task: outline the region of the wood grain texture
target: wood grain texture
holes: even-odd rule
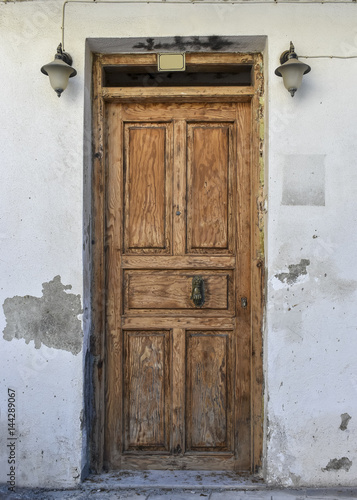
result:
[[[169,365],[170,355],[170,343],[169,332],[148,332],[144,331],[138,332],[130,332],[124,331],[125,340],[124,363],[124,413],[125,427],[124,450],[144,450],[161,451],[169,449],[170,437],[169,427],[170,417],[169,409],[170,387],[170,369]]]
[[[262,153],[260,127],[262,116],[262,58],[254,54],[254,86],[245,88],[117,89],[103,89],[101,82],[102,65],[120,61],[123,56],[100,56],[96,61],[93,113],[95,154],[93,170],[94,225],[93,229],[95,269],[93,284],[93,342],[96,415],[92,435],[92,468],[100,472],[103,462],[103,439],[105,430],[105,446],[104,463],[109,468],[142,468],[257,471],[261,462],[262,438],[262,363],[261,321],[263,306],[264,273],[263,250],[261,246],[262,223],[260,170]],[[202,125],[210,127],[230,127],[228,191],[232,193],[227,211],[232,217],[232,231],[228,233],[228,250],[217,248],[213,254],[186,253],[188,247],[184,229],[187,215],[180,205],[187,197],[188,128]],[[123,227],[124,190],[124,127],[165,129],[165,168],[172,171],[165,178],[166,197],[165,204],[165,231],[155,212],[154,236],[144,235],[150,245],[162,245],[163,231],[167,252],[161,248],[149,255],[139,247],[129,255],[122,252],[126,238]],[[123,281],[125,270],[144,272],[161,271],[169,276],[176,270],[182,273],[232,273],[233,313],[229,316],[202,309],[191,309],[179,314],[173,309],[124,310]],[[203,411],[203,403],[192,409],[198,397],[191,398],[191,411],[187,406],[188,380],[186,368],[187,334],[217,338],[229,334],[230,347],[224,350],[219,340],[214,362],[221,366],[225,356],[228,361],[221,370],[234,385],[226,392],[233,396],[225,426],[228,445],[223,444],[223,417],[215,398],[219,393],[226,409],[230,407],[223,396],[224,386],[207,371],[202,391],[215,401],[210,411],[216,430],[211,441],[202,439],[205,433],[199,425],[195,426],[194,443],[198,450],[187,449],[187,414],[194,412],[196,420]],[[167,381],[160,371],[156,371],[156,395],[165,387],[165,439],[161,439],[163,434],[161,401],[152,411],[153,400],[144,397],[144,406],[156,414],[155,431],[145,428],[145,411],[138,410],[140,388],[148,379],[141,358],[146,348],[146,341],[160,353],[171,353],[165,362],[170,374]],[[122,328],[128,336],[139,332],[142,336],[132,344],[130,362],[123,338]],[[222,54],[208,60],[205,54],[198,54],[197,64],[218,64]],[[204,350],[196,346],[189,353],[197,355],[200,365],[205,366]],[[161,354],[146,358],[151,367],[161,364]],[[157,57],[153,54],[138,56],[143,65]],[[241,296],[248,296],[248,308],[243,310],[240,304]],[[124,55],[128,64],[137,64],[136,56]],[[133,370],[139,374],[144,383],[133,382]],[[142,147],[145,142],[142,137],[136,136],[133,143]],[[125,396],[130,393],[135,395],[133,407]],[[140,428],[130,415],[141,415],[137,420],[144,423]],[[204,429],[212,423],[204,414]],[[137,148],[133,147],[128,156],[135,156]],[[227,446],[229,451],[218,451],[219,446]],[[152,143],[158,145],[162,137],[156,137]],[[104,330],[106,330],[106,358],[104,347]],[[147,189],[142,178],[140,189]],[[102,411],[105,400],[106,417]],[[135,422],[130,431],[129,421]],[[175,220],[176,210],[181,213]],[[106,310],[106,324],[103,319]]]
[[[235,317],[224,317],[220,316],[216,317],[206,314],[203,316],[200,310],[191,311],[190,316],[155,315],[155,319],[150,321],[150,326],[147,316],[136,316],[130,315],[122,317],[122,327],[129,329],[138,329],[145,328],[153,330],[160,328],[184,328],[191,329],[197,327],[198,322],[201,330],[207,330],[211,329],[220,330],[232,329],[235,325]]]
[[[178,102],[196,102],[203,98],[208,102],[232,103],[233,102],[250,102],[251,98],[254,94],[254,88],[250,86],[244,87],[230,87],[228,86],[223,88],[217,87],[166,87],[162,88],[148,87],[139,88],[117,87],[111,87],[103,88],[101,95],[104,100],[108,102],[139,102],[149,99],[153,102],[171,101]]]
[[[115,417],[122,413],[123,409],[122,404],[123,399],[122,384],[117,382],[122,380],[123,374],[123,367],[117,363],[117,359],[122,359],[123,349],[120,325],[120,320],[122,312],[121,301],[121,286],[122,281],[121,262],[123,233],[122,218],[119,214],[123,203],[122,190],[118,190],[117,186],[123,184],[123,160],[121,143],[120,139],[123,134],[123,125],[120,119],[120,106],[107,105],[105,119],[106,129],[106,165],[110,164],[112,168],[106,170],[105,182],[106,204],[105,220],[106,224],[105,232],[106,268],[106,349],[107,372],[106,385],[106,421],[111,431],[106,433],[105,462],[110,457],[119,457],[121,449],[121,438],[123,430],[123,420]]]
[[[231,416],[232,409],[231,354],[232,344],[230,340],[231,332],[187,332],[187,381],[186,404],[186,439],[187,451],[233,451],[232,434],[233,423]]]
[[[192,284],[193,278],[199,274],[191,273],[180,271],[166,271],[157,270],[153,271],[125,271],[125,303],[124,310],[126,314],[135,312],[140,310],[150,313],[150,309],[155,311],[166,310],[193,310],[197,309],[191,298],[192,290]],[[200,310],[219,310],[220,314],[224,311],[228,311],[232,312],[233,301],[232,288],[233,276],[223,272],[218,272],[214,273],[205,271],[200,273],[203,279],[204,285],[204,302]]]
[[[184,424],[185,420],[185,393],[186,383],[185,378],[186,354],[185,350],[186,346],[185,329],[173,327],[172,342],[172,357],[171,361],[172,371],[172,390],[171,394],[172,402],[172,431],[171,454],[175,456],[181,456],[185,451],[185,428]]]
[[[197,259],[197,256],[192,256],[186,255],[182,256],[178,255],[172,256],[128,256],[124,255],[121,261],[123,269],[205,269],[207,268],[212,270],[217,269],[234,269],[236,262],[235,256],[209,256],[205,255],[204,258]]]
[[[251,454],[250,440],[251,418],[251,326],[250,322],[251,312],[251,297],[250,293],[251,265],[250,205],[250,182],[251,174],[250,170],[251,154],[251,106],[241,102],[237,106],[237,193],[236,203],[238,216],[236,228],[237,234],[235,239],[236,245],[236,252],[239,257],[237,261],[237,274],[240,278],[236,283],[237,313],[237,327],[236,378],[235,397],[237,401],[235,419],[236,423],[237,467],[244,468],[250,468]],[[247,308],[242,307],[241,302],[242,297],[247,297]]]
[[[105,416],[103,401],[105,401],[105,373],[106,367],[105,334],[104,336],[106,319],[105,300],[106,279],[104,246],[105,228],[105,193],[103,187],[105,183],[105,172],[104,141],[105,135],[104,126],[104,102],[101,96],[101,61],[94,57],[93,66],[93,131],[92,129],[94,155],[91,176],[91,181],[93,193],[92,197],[93,215],[92,219],[91,236],[92,248],[89,250],[92,262],[91,291],[91,329],[93,333],[90,339],[90,355],[92,359],[90,368],[93,381],[93,392],[95,396],[92,401],[87,401],[88,412],[94,415],[91,422],[91,433],[89,445],[93,451],[90,458],[90,466],[92,470],[99,473],[102,469],[104,460],[105,438],[104,428]]]
[[[173,254],[176,256],[181,256],[185,254],[186,250],[186,219],[187,215],[186,210],[186,168],[186,120],[181,118],[174,121],[174,156],[175,162],[173,172],[173,213]]]
[[[132,452],[123,455],[117,466],[124,470],[191,470],[195,471],[204,470],[219,471],[217,470],[242,472],[244,475],[248,474],[246,470],[239,471],[235,467],[235,460],[232,453],[212,453],[211,456],[197,452],[191,452],[184,455],[162,454],[156,453],[142,455]]]
[[[188,252],[210,251],[215,253],[224,250],[228,251],[228,232],[231,228],[232,220],[229,213],[229,199],[232,195],[229,184],[230,150],[231,126],[223,124],[206,124],[189,124],[188,129],[188,141],[187,176],[188,180],[187,233]]]
[[[119,177],[109,189],[117,203],[116,215],[120,213],[120,183],[124,183],[124,255],[118,255],[115,261],[121,263],[121,273],[114,272],[110,282],[124,298],[113,313],[117,327],[121,313],[121,327],[127,331],[139,328],[153,335],[161,328],[174,329],[171,360],[172,386],[178,393],[172,395],[168,412],[171,419],[168,425],[169,445],[151,441],[152,437],[146,427],[146,412],[148,407],[156,420],[150,424],[156,437],[162,435],[162,410],[154,410],[147,401],[155,405],[151,395],[139,397],[146,382],[140,362],[142,351],[140,344],[131,350],[130,362],[125,358],[121,363],[120,344],[111,343],[114,352],[110,354],[113,375],[109,375],[112,385],[108,399],[108,428],[114,440],[111,463],[122,466],[127,454],[135,454],[138,468],[154,462],[154,455],[164,451],[181,459],[192,453],[201,453],[201,467],[212,467],[214,454],[220,469],[223,452],[235,455],[235,467],[249,469],[250,455],[249,447],[250,431],[242,436],[238,429],[240,415],[250,425],[249,408],[243,401],[250,401],[250,387],[244,384],[250,375],[249,367],[245,362],[238,372],[244,383],[233,385],[237,372],[237,352],[247,346],[244,335],[239,346],[240,335],[236,327],[237,302],[236,289],[237,283],[248,294],[245,288],[249,266],[245,270],[235,240],[241,225],[249,228],[249,208],[237,213],[239,194],[250,190],[244,181],[238,190],[237,178],[242,152],[238,154],[237,135],[239,118],[237,104],[222,105],[201,103],[178,105],[167,104],[129,105],[112,103],[113,115],[124,129],[124,153],[120,153],[120,141],[108,146],[113,164],[123,162],[124,180]],[[155,199],[156,189],[170,198],[172,219],[162,216],[165,204],[162,200],[153,204],[161,215],[157,218],[149,209],[147,198]],[[191,299],[192,281],[195,275],[203,276],[205,304],[197,308]],[[167,142],[174,153],[165,157],[165,170],[170,172],[172,182],[163,174],[164,150],[160,145]],[[162,250],[165,235],[171,235],[164,246],[174,255],[145,256],[147,252]],[[136,401],[143,401],[145,411],[138,410],[137,403],[132,406],[127,396],[128,390]],[[219,253],[228,268],[214,268]],[[124,389],[120,389],[120,367],[125,366]],[[114,227],[113,243],[120,238],[120,225]],[[193,328],[197,336],[185,337],[185,328]],[[249,255],[249,238],[241,241]],[[120,432],[121,411],[126,425]],[[166,224],[157,221],[172,220],[172,224],[168,230]],[[142,429],[148,440],[141,439],[138,429]],[[146,162],[149,173],[141,166]],[[130,178],[131,168],[137,172]],[[249,180],[249,167],[245,175]],[[134,230],[129,229],[132,220]]]
[[[250,54],[240,54],[235,52],[233,53],[186,53],[186,62],[189,64],[201,64],[205,67],[211,64],[254,64],[254,55]],[[103,66],[128,65],[142,66],[155,65],[157,64],[157,53],[151,53],[147,54],[104,54],[100,56],[101,63]]]
[[[125,252],[170,252],[171,228],[171,132],[169,124],[131,124],[125,123],[124,128],[125,138],[124,142],[125,160],[124,168],[125,178],[125,199],[124,206],[125,228]]]
[[[251,169],[252,173],[251,186],[252,191],[251,202],[251,226],[252,230],[251,259],[252,270],[251,289],[252,313],[251,318],[252,346],[251,353],[252,359],[251,363],[252,371],[252,419],[251,434],[252,460],[251,469],[254,473],[258,473],[262,466],[263,450],[263,422],[264,418],[263,393],[264,382],[263,365],[263,338],[262,333],[265,302],[265,264],[264,241],[264,227],[266,211],[265,207],[264,174],[264,91],[263,55],[257,53],[254,57],[254,86],[256,90],[252,103],[252,121],[251,130],[252,148]]]
[[[177,103],[176,101],[172,103],[149,103],[145,102],[139,103],[123,103],[121,110],[123,120],[128,121],[142,121],[146,118],[147,121],[161,122],[168,116],[175,121],[175,142],[176,146],[175,157],[175,161],[181,162],[176,155],[182,155],[184,159],[186,155],[186,147],[184,142],[182,147],[179,143],[185,139],[186,122],[194,120],[199,122],[206,121],[214,121],[235,120],[236,116],[236,108],[235,104],[230,102],[224,103],[220,102],[216,103],[203,102],[197,103],[185,103],[187,102]]]

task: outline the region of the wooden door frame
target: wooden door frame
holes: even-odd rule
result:
[[[263,351],[262,334],[265,297],[264,224],[264,163],[263,159],[264,119],[263,98],[264,94],[263,57],[260,53],[247,54],[225,53],[200,53],[186,54],[186,60],[200,64],[252,64],[252,85],[244,87],[113,88],[105,88],[102,84],[103,67],[120,64],[143,65],[155,64],[156,54],[136,54],[94,55],[93,60],[92,119],[92,170],[91,174],[92,196],[91,239],[91,317],[89,351],[90,355],[89,378],[91,380],[90,397],[86,407],[89,414],[88,445],[90,471],[98,473],[102,471],[105,434],[106,340],[105,316],[106,310],[106,259],[107,245],[105,239],[106,187],[105,114],[105,103],[116,101],[133,102],[137,101],[164,102],[172,100],[185,102],[212,101],[220,102],[227,101],[250,102],[252,114],[251,147],[251,312],[251,473],[259,474],[262,464],[263,442]]]

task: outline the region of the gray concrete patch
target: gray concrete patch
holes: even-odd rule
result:
[[[339,459],[335,458],[330,460],[326,467],[321,470],[325,472],[328,471],[339,470],[344,469],[347,473],[352,465],[352,461],[350,460],[346,457],[343,457]]]
[[[347,428],[348,424],[352,417],[347,413],[343,413],[342,415],[341,413],[341,419],[340,430],[345,431]]]
[[[40,298],[28,295],[23,297],[17,296],[6,299],[3,306],[7,324],[3,332],[4,339],[10,341],[23,338],[28,345],[33,340],[35,348],[39,349],[43,343],[47,347],[69,351],[75,355],[81,351],[82,345],[82,333],[81,322],[77,316],[82,313],[80,296],[65,292],[71,289],[72,285],[62,285],[60,276],[56,276],[52,281],[43,284],[43,296]]]
[[[282,282],[285,282],[289,284],[292,284],[296,282],[299,276],[308,274],[307,273],[307,268],[310,264],[310,260],[306,259],[301,259],[299,264],[292,264],[288,266],[289,272],[280,273],[275,276]]]

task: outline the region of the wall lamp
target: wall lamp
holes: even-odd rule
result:
[[[72,58],[69,53],[62,51],[62,44],[60,43],[57,48],[57,52],[54,57],[53,61],[45,65],[41,68],[41,72],[49,77],[51,86],[55,91],[60,98],[62,92],[67,88],[69,77],[73,77],[78,73],[72,66]]]
[[[311,67],[308,65],[299,61],[292,42],[290,42],[290,49],[282,53],[280,57],[280,66],[275,70],[275,74],[283,78],[283,82],[285,87],[290,93],[292,97],[293,97],[298,88],[301,86],[303,75],[311,71]]]

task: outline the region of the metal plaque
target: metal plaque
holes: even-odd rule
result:
[[[158,67],[158,71],[185,71],[185,53],[159,53],[157,55]]]

